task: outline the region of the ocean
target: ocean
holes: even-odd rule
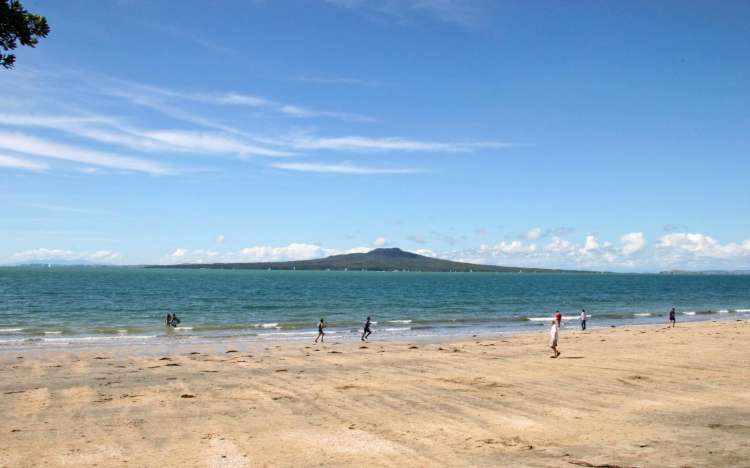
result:
[[[670,307],[677,307],[678,322],[700,320],[750,317],[750,275],[571,274],[263,271],[237,270],[181,270],[128,267],[0,267],[0,349],[178,342],[210,342],[214,340],[311,340],[316,334],[316,322],[323,316],[329,324],[329,339],[356,339],[368,314],[374,322],[372,339],[466,335],[523,331],[546,326],[557,308],[573,327],[582,307],[590,314],[589,327],[665,322]],[[181,325],[176,330],[163,325],[166,313],[178,313]]]

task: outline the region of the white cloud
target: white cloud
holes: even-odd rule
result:
[[[41,171],[45,170],[49,168],[49,166],[43,163],[26,159],[19,158],[11,156],[0,155],[0,167],[18,169],[34,171]]]
[[[10,133],[0,132],[0,148],[41,157],[57,159],[116,169],[154,174],[168,174],[172,172],[168,167],[152,161],[91,150],[50,142],[37,138],[17,133]]]
[[[485,244],[478,247],[452,251],[438,251],[428,248],[418,249],[416,253],[433,257],[474,263],[510,266],[618,271],[655,271],[673,269],[750,269],[750,238],[740,242],[722,243],[710,236],[700,233],[672,233],[661,237],[656,243],[649,244],[642,232],[621,235],[617,244],[588,235],[578,243],[556,237],[540,247],[537,243],[521,240],[505,241],[492,245]],[[359,247],[348,249],[329,248],[309,243],[293,243],[283,246],[253,246],[229,251],[221,250],[221,234],[216,237],[217,249],[196,249],[176,248],[170,254],[154,262],[163,264],[186,263],[242,262],[264,262],[312,259],[341,254],[369,252],[372,247]],[[74,261],[89,261],[99,263],[123,263],[120,254],[106,250],[75,251],[58,249],[35,249],[17,253],[10,258],[8,263],[57,260]],[[378,236],[372,244],[373,248],[395,244],[382,236]]]
[[[544,251],[549,252],[556,253],[569,254],[574,252],[576,248],[570,241],[562,239],[556,236],[544,247]]]
[[[225,236],[222,234],[218,234],[220,235],[217,235],[215,240],[216,242],[217,243],[221,245],[223,244],[225,240]]]
[[[72,262],[111,263],[115,263],[121,259],[121,255],[119,253],[106,250],[88,251],[77,251],[61,249],[55,249],[39,248],[20,252],[11,256],[9,263],[42,262],[48,262],[52,263],[61,261],[68,262]]]
[[[641,232],[633,232],[621,236],[620,240],[623,245],[622,248],[622,253],[625,255],[630,255],[637,252],[642,250],[646,244],[646,240],[644,234]]]
[[[586,254],[597,250],[601,247],[595,236],[591,235],[587,235],[585,239],[585,244],[580,250],[581,253]]]
[[[357,174],[361,175],[372,174],[409,174],[421,172],[420,170],[403,168],[379,168],[353,165],[349,164],[333,164],[311,163],[279,163],[270,165],[274,168],[302,172],[323,173],[346,174]]]
[[[531,229],[525,234],[525,238],[529,240],[537,240],[541,238],[543,236],[544,232],[541,228],[537,227],[535,227]]]
[[[673,233],[661,237],[658,243],[649,245],[642,231],[620,235],[620,246],[598,239],[592,235],[586,236],[580,244],[556,237],[540,249],[534,244],[518,240],[454,251],[436,252],[437,257],[451,260],[510,266],[618,271],[656,271],[674,269],[702,270],[709,269],[750,269],[750,239],[737,243],[721,243],[708,235],[697,233]]]
[[[177,248],[171,255],[172,257],[177,258],[184,258],[188,252],[187,250],[181,248]]]
[[[315,244],[299,243],[292,243],[285,246],[276,247],[272,246],[258,246],[246,247],[236,251],[218,251],[206,249],[198,249],[192,250],[181,248],[175,249],[171,255],[160,259],[155,262],[169,264],[176,263],[202,263],[265,262],[304,260],[326,257],[332,255],[369,252],[372,248],[360,247],[344,250],[325,248]]]
[[[680,253],[689,253],[697,257],[705,257],[721,259],[724,258],[742,257],[750,255],[750,240],[746,240],[741,244],[734,243],[722,244],[715,239],[707,235],[699,233],[673,233],[662,236],[660,239],[659,247],[663,249],[668,249]]]
[[[429,249],[417,249],[415,252],[416,254],[431,257],[437,257],[437,255],[433,250]]]

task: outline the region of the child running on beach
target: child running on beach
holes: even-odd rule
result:
[[[671,327],[675,327],[676,323],[676,313],[675,308],[672,308],[669,313],[669,322],[671,323]]]
[[[371,330],[370,328],[371,324],[371,320],[370,316],[368,316],[364,325],[363,334],[361,338],[361,341],[365,341],[369,336],[371,334]]]
[[[317,343],[319,338],[321,341],[321,343],[323,343],[325,334],[324,329],[325,329],[327,325],[324,320],[324,318],[321,318],[319,323],[318,324],[318,334],[314,342]]]
[[[550,332],[550,347],[553,351],[551,358],[557,358],[561,354],[557,349],[559,334],[559,328],[560,322],[556,319],[552,321]]]

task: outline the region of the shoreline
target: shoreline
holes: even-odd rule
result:
[[[127,349],[137,355],[158,354],[169,348],[202,346],[211,347],[230,343],[240,347],[246,347],[254,343],[277,344],[298,344],[313,340],[317,333],[312,329],[273,330],[269,327],[256,327],[253,333],[226,335],[214,335],[185,333],[180,329],[159,335],[155,332],[130,335],[125,333],[105,335],[65,335],[58,331],[46,332],[41,335],[20,338],[1,332],[6,329],[17,330],[21,328],[0,327],[0,356],[25,352],[55,352],[100,349]],[[483,337],[504,336],[539,332],[546,329],[553,316],[533,318],[509,323],[505,321],[480,323],[446,324],[414,323],[410,320],[393,321],[386,326],[376,323],[371,340],[396,343],[411,341],[434,343]],[[605,314],[589,315],[588,328],[595,329],[640,326],[656,326],[666,323],[666,314],[642,313],[633,313],[632,317],[612,319]],[[678,313],[680,324],[750,319],[750,309],[711,311],[687,311]],[[349,327],[333,327],[327,330],[328,339],[344,342],[358,342],[362,330]],[[578,329],[579,320],[573,316],[564,316],[562,331]],[[181,328],[192,332],[193,327],[187,325]]]
[[[7,419],[0,437],[0,466],[68,465],[129,466],[317,466],[321,464],[340,466],[572,466],[577,464],[631,466],[747,466],[750,462],[748,398],[750,320],[685,323],[673,328],[649,325],[562,331],[560,341],[561,358],[550,360],[546,330],[435,343],[397,342],[255,343],[242,350],[225,344],[207,349],[173,349],[161,355],[132,355],[125,349],[92,349],[74,352],[25,353],[4,357],[0,385],[0,411]]]

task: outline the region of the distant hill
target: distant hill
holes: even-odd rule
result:
[[[366,253],[345,254],[326,257],[321,259],[280,262],[191,264],[165,265],[152,265],[147,268],[216,269],[244,269],[301,270],[325,270],[342,271],[346,270],[391,271],[456,272],[526,272],[530,273],[547,272],[560,272],[573,273],[577,271],[533,268],[526,268],[486,265],[457,262],[424,256],[402,250],[398,248],[379,248]]]

